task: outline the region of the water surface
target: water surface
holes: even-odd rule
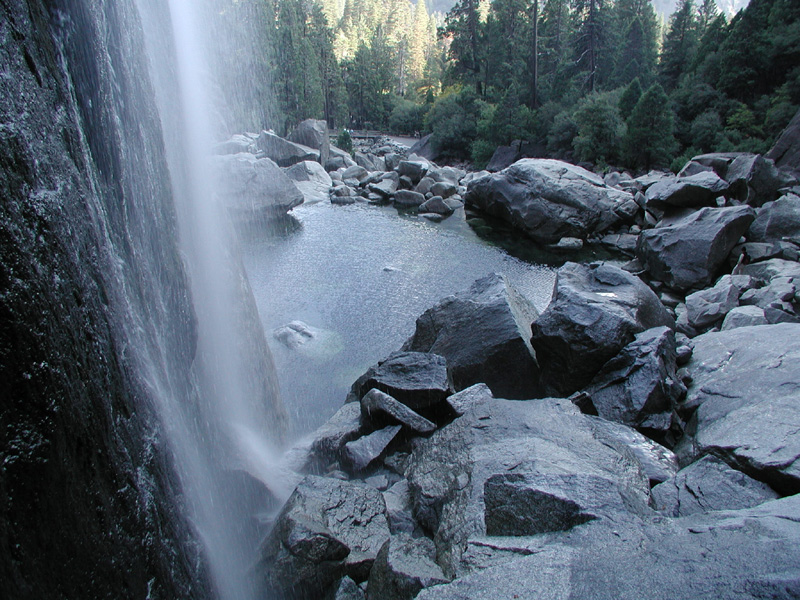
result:
[[[475,234],[464,219],[463,210],[437,225],[415,215],[400,215],[396,209],[363,204],[336,206],[326,202],[297,207],[279,231],[250,232],[243,241],[243,256],[279,375],[282,395],[298,435],[317,428],[340,407],[352,382],[373,364],[399,348],[413,332],[417,317],[444,297],[469,288],[473,281],[492,272],[501,272],[541,310],[549,302],[554,277],[552,268],[523,262]],[[320,331],[319,338],[292,351],[273,337],[273,330],[297,319]]]

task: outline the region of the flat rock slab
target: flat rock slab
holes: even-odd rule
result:
[[[674,321],[653,291],[636,276],[611,265],[567,263],[557,271],[554,295],[549,305],[532,325],[532,343],[540,368],[540,387],[544,394],[567,396],[585,387],[606,362],[618,354],[639,332],[658,326],[674,327]]]
[[[532,322],[538,317],[538,312],[531,302],[514,289],[503,275],[494,274],[476,281],[468,291],[447,297],[417,318],[415,334],[403,345],[403,350],[434,353],[446,357],[449,376],[456,390],[462,390],[476,383],[485,382],[496,396],[514,399],[537,397],[537,383],[538,367],[530,340]]]
[[[562,506],[570,502],[578,506],[577,512],[593,511],[592,516],[629,515],[645,510],[649,499],[649,484],[640,464],[624,444],[604,434],[596,434],[594,418],[582,415],[569,401],[551,399],[523,402],[496,399],[479,405],[415,446],[407,473],[416,519],[429,531],[435,534],[439,561],[448,576],[461,571],[460,558],[470,536],[487,534],[487,506],[484,500],[487,482],[505,480],[521,489],[507,509],[518,515],[526,514],[522,508],[537,491],[557,498]],[[536,528],[553,531],[565,527],[564,519],[555,514],[541,513]],[[597,496],[606,500],[605,506],[587,505],[582,485],[589,480]],[[504,536],[517,531],[520,535],[531,529],[521,516],[516,522],[507,521]],[[523,476],[523,480],[512,482],[512,477]]]
[[[725,263],[731,251],[756,217],[752,208],[745,206],[723,208],[703,208],[669,225],[643,231],[639,237],[636,255],[653,278],[662,281],[672,288],[683,291],[708,286]]]
[[[693,207],[714,206],[716,198],[728,189],[728,183],[712,171],[705,171],[689,176],[663,180],[656,183],[648,188],[645,195],[648,208],[654,208],[662,210],[669,206],[684,207]]]
[[[361,400],[361,413],[364,418],[374,424],[387,423],[402,425],[407,430],[418,435],[423,435],[431,433],[436,429],[436,425],[427,419],[421,416],[389,395],[376,389],[371,389]]]
[[[348,402],[358,401],[370,390],[374,388],[388,394],[400,402],[415,410],[436,405],[445,400],[452,390],[447,370],[447,363],[444,357],[431,353],[403,351],[395,353],[371,368],[354,383],[348,396]]]
[[[765,503],[757,508],[700,515],[652,524],[611,525],[594,522],[559,538],[549,537],[527,550],[529,556],[489,568],[451,583],[422,590],[417,600],[491,600],[512,598],[546,600],[673,600],[680,598],[699,600],[753,600],[767,598],[795,599],[800,592],[800,496]]]
[[[400,425],[388,426],[352,441],[346,443],[344,451],[344,459],[354,471],[360,471],[364,469],[381,456],[397,435],[401,429]]]
[[[671,516],[678,517],[713,511],[750,508],[771,500],[778,498],[778,494],[765,484],[755,480],[743,473],[732,468],[718,458],[708,455],[678,472],[675,477],[653,488],[652,495],[657,510],[662,511]]]
[[[548,159],[522,159],[500,172],[475,178],[469,182],[465,199],[466,204],[479,208],[510,223],[540,243],[555,243],[563,237],[587,238],[589,234],[606,230],[620,221],[615,208],[633,197],[630,193],[605,185],[602,178],[580,167],[560,161]]]
[[[683,449],[684,461],[693,454],[713,453],[755,478],[766,482],[782,493],[800,493],[800,368],[800,324],[779,324],[740,328],[705,334],[694,338],[694,353],[686,368],[692,378],[686,400],[686,410],[697,409],[688,430],[692,435],[693,444]]]

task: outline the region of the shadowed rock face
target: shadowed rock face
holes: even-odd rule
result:
[[[189,402],[191,397],[190,369],[195,350],[195,326],[186,277],[177,246],[175,214],[161,138],[140,135],[142,130],[160,132],[142,50],[144,42],[133,35],[141,29],[133,2],[94,3],[76,0],[49,2],[17,0],[0,7],[0,70],[5,74],[0,82],[0,301],[0,469],[0,554],[0,587],[8,597],[143,598],[206,597],[203,575],[196,572],[197,548],[177,510],[174,480],[152,403],[154,386],[166,385]],[[163,352],[169,359],[160,375],[151,379],[143,367]],[[145,109],[135,120],[131,105]]]

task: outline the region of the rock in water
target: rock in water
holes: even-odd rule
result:
[[[474,283],[468,291],[444,299],[417,319],[415,334],[403,345],[403,350],[434,353],[446,357],[449,374],[456,390],[461,390],[479,382],[486,383],[496,396],[513,399],[531,398],[537,395],[537,363],[530,342],[531,324],[538,315],[534,305],[511,286],[503,275],[493,274]]]
[[[372,367],[354,383],[348,395],[347,402],[358,401],[370,390],[374,388],[386,393],[412,409],[416,410],[433,406],[445,400],[452,390],[447,371],[447,364],[445,358],[437,354],[417,352],[397,352]]]
[[[380,492],[364,483],[342,481],[337,479],[308,476],[301,481],[279,514],[273,528],[264,543],[258,570],[269,590],[283,597],[316,599],[321,597],[334,582],[347,575],[358,581],[364,581],[380,549],[389,537],[385,503]]]
[[[566,396],[586,386],[605,363],[612,358],[640,332],[653,327],[665,326],[674,327],[674,322],[654,292],[637,277],[614,266],[603,264],[582,265],[569,262],[558,270],[553,300],[532,326],[532,343],[540,368],[540,386],[543,393],[558,396]]]
[[[367,588],[367,600],[412,600],[424,588],[448,582],[436,561],[436,550],[433,542],[424,537],[413,538],[405,534],[399,534],[388,539],[378,554],[371,572]]]
[[[245,220],[262,217],[270,218],[284,214],[296,206],[302,204],[304,197],[289,177],[269,158],[258,159],[252,154],[221,155],[214,158],[214,166],[219,200],[235,218]]]
[[[728,255],[755,218],[755,213],[752,208],[745,206],[726,208],[703,208],[669,225],[644,231],[640,234],[637,249],[637,256],[653,278],[662,281],[672,288],[683,291],[709,285],[727,260]]]
[[[584,169],[561,161],[546,159],[522,159],[499,173],[486,175],[472,180],[468,186],[465,202],[509,222],[537,241],[543,243],[555,243],[563,237],[574,237],[586,239],[590,234],[605,231],[620,220],[614,209],[633,197],[629,193],[607,186],[600,177]]]
[[[692,435],[681,449],[685,462],[695,455],[714,453],[744,472],[783,493],[800,493],[800,405],[797,394],[800,389],[800,372],[796,366],[800,360],[800,324],[780,324],[737,328],[726,331],[704,334],[695,338],[693,355],[686,367],[692,379],[684,406],[685,413],[697,409],[686,432]]]
[[[767,485],[751,478],[739,471],[733,469],[716,457],[708,455],[678,472],[675,477],[654,487],[652,493],[656,508],[672,516],[679,517],[719,510],[730,510],[753,507],[778,497],[776,493]]]
[[[586,389],[599,416],[605,419],[625,424],[645,431],[657,439],[662,439],[673,426],[673,413],[678,402],[683,399],[686,389],[676,375],[676,348],[674,332],[666,327],[658,327],[636,334],[635,339],[622,349],[620,353],[605,364]]]

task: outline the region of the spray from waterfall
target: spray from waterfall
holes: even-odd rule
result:
[[[251,570],[257,559],[257,545],[264,528],[256,513],[279,505],[291,490],[290,480],[281,465],[279,447],[284,417],[278,399],[273,366],[227,216],[215,199],[215,183],[211,149],[222,127],[220,106],[212,100],[213,79],[207,58],[215,43],[204,24],[213,13],[195,0],[137,0],[146,40],[178,214],[182,248],[186,259],[198,325],[198,346],[194,369],[199,389],[196,406],[176,406],[167,402],[161,407],[193,522],[203,543],[211,578],[219,597],[225,600],[248,600],[257,596]]]

